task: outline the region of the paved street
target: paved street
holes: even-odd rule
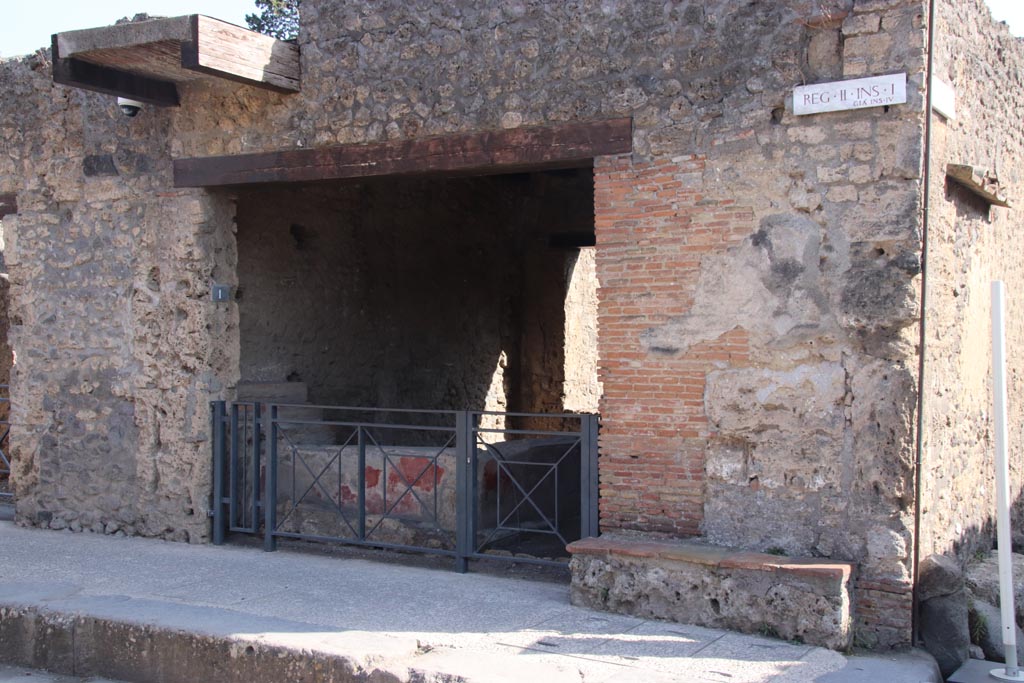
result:
[[[144,539],[23,529],[0,521],[0,607],[5,607],[9,641],[0,657],[38,651],[39,642],[21,643],[19,632],[9,633],[16,617],[33,626],[37,639],[52,631],[48,657],[119,679],[150,665],[170,682],[179,671],[203,672],[208,667],[248,666],[244,657],[267,655],[247,674],[257,676],[271,664],[291,658],[298,671],[306,658],[343,662],[354,671],[387,672],[400,680],[524,681],[530,680],[608,683],[686,681],[690,683],[792,683],[814,681],[829,683],[918,683],[936,681],[930,661],[918,655],[853,657],[816,647],[724,631],[592,611],[568,605],[567,584],[556,580],[527,580],[477,571],[461,575],[443,568],[411,566],[393,554],[380,561],[285,550],[268,554],[254,547],[191,545]],[[59,635],[70,615],[75,617],[73,638]],[[61,638],[75,641],[75,652],[60,654]],[[96,654],[89,656],[89,637],[95,637]]]

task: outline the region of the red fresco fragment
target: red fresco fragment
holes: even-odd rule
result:
[[[408,484],[414,482],[418,476],[419,480],[415,482],[413,488],[427,492],[434,491],[435,479],[439,483],[443,476],[445,469],[429,463],[429,459],[422,457],[401,457],[398,461],[398,468],[404,476],[405,480],[393,469],[389,472],[388,481],[388,493],[401,494]]]
[[[352,492],[349,486],[345,485],[341,485],[341,500],[342,504],[355,502],[358,498],[356,494]]]
[[[367,488],[374,488],[379,484],[381,469],[378,469],[371,466],[366,466],[365,471],[365,484]]]

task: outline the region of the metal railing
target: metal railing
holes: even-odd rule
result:
[[[211,403],[214,470],[213,543],[223,544],[228,533],[262,534],[265,551],[274,551],[280,537],[439,554],[454,558],[457,570],[466,571],[470,558],[564,565],[568,542],[597,534],[597,415],[379,409],[333,406],[217,401]]]
[[[14,494],[10,484],[11,465],[9,453],[10,433],[10,402],[9,385],[0,385],[0,502],[9,502],[13,500]]]

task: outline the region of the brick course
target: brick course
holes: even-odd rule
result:
[[[706,157],[698,155],[644,162],[623,155],[598,159],[594,170],[599,296],[599,376],[604,388],[600,445],[601,491],[600,512],[602,528],[651,531],[690,535],[698,534],[704,515],[704,448],[710,433],[703,400],[708,370],[742,364],[750,358],[747,332],[738,326],[714,340],[694,345],[680,355],[675,348],[641,349],[640,338],[650,329],[685,314],[693,304],[703,256],[726,250],[754,232],[753,212],[729,199],[707,198],[694,188],[705,169]]]

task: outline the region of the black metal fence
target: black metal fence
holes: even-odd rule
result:
[[[10,434],[10,397],[8,385],[0,385],[0,502],[12,502],[14,494],[10,484],[11,465],[9,452]]]
[[[432,553],[454,557],[458,571],[466,571],[469,559],[503,559],[536,564],[562,564],[567,560],[565,546],[575,539],[597,535],[597,415],[371,409],[350,407],[216,401],[211,404],[214,470],[213,543],[223,544],[227,533],[262,534],[265,550],[275,550],[278,538],[291,538]]]

